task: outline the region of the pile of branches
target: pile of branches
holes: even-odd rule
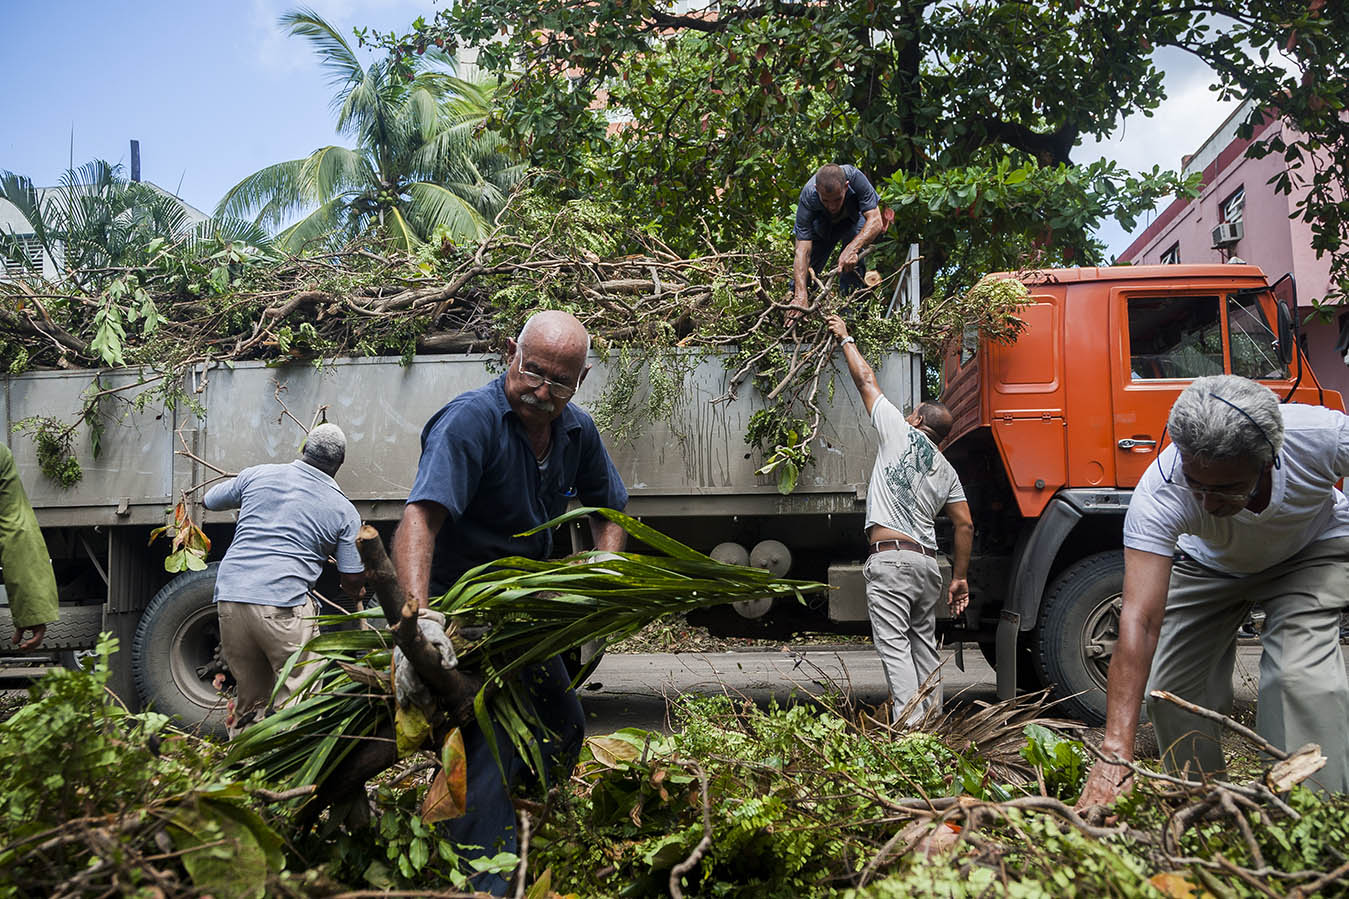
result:
[[[940,346],[970,325],[997,336],[1014,336],[1023,294],[970,294],[933,300],[917,321],[889,313],[897,271],[845,299],[836,296],[831,275],[813,284],[812,311],[793,325],[785,321],[791,268],[787,242],[708,249],[702,256],[682,258],[656,237],[589,200],[559,202],[527,189],[514,195],[487,238],[468,247],[438,237],[412,254],[394,251],[373,240],[335,252],[287,258],[237,242],[162,244],[144,266],[83,271],[56,281],[0,281],[0,365],[13,374],[35,368],[145,367],[164,380],[163,398],[172,403],[174,376],[196,365],[245,360],[315,362],[341,357],[500,351],[532,312],[542,308],[567,309],[586,323],[598,352],[634,377],[615,378],[605,404],[627,414],[640,381],[656,396],[637,417],[660,417],[675,400],[679,385],[662,391],[692,351],[721,352],[733,373],[725,400],[749,378],[766,394],[780,424],[752,439],[770,450],[795,431],[789,445],[808,446],[819,424],[818,394],[833,345],[824,323],[824,312],[842,311],[865,351],[878,358],[893,349]],[[884,272],[884,250],[872,262]]]
[[[1349,896],[1348,797],[1317,795],[1299,784],[1315,766],[1315,748],[1276,758],[1248,782],[1186,780],[1136,764],[1137,788],[1113,807],[1080,814],[1073,806],[1093,756],[1088,746],[1046,728],[1043,695],[994,706],[965,707],[905,734],[843,704],[823,711],[798,706],[766,710],[727,697],[680,701],[678,728],[671,736],[631,730],[589,740],[569,796],[558,798],[535,828],[531,877],[559,891],[598,896],[723,895],[791,896],[897,899],[909,896],[1246,896]],[[1248,749],[1271,749],[1256,738]],[[1243,740],[1254,735],[1236,725]]]
[[[1318,764],[1314,749],[1284,754],[1225,719],[1248,749],[1269,754],[1251,778],[1193,781],[1134,764],[1135,790],[1108,810],[1080,814],[1072,806],[1093,760],[1090,747],[1071,737],[1072,727],[1048,718],[1043,693],[992,706],[977,704],[930,716],[911,732],[893,729],[888,714],[850,704],[842,694],[765,709],[734,695],[679,698],[671,734],[630,729],[588,738],[578,768],[541,802],[519,800],[521,848],[483,863],[515,879],[515,895],[827,897],[831,899],[897,899],[908,896],[1333,897],[1349,896],[1349,798],[1314,794],[1300,783]],[[176,732],[156,713],[128,714],[105,689],[110,641],[103,642],[89,671],[53,671],[32,689],[29,704],[0,728],[0,896],[87,895],[365,897],[393,889],[446,897],[469,895],[459,848],[439,826],[448,789],[425,776],[456,753],[416,751],[367,788],[352,787],[350,802],[374,812],[362,824],[330,814],[319,828],[292,805],[310,795],[312,784],[285,791],[228,767],[219,748]],[[803,685],[822,676],[804,662]],[[330,743],[346,742],[340,729],[329,729]],[[387,702],[387,692],[366,689],[378,703]]]

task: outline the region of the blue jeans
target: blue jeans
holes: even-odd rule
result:
[[[841,244],[844,248],[861,232],[865,219],[860,215],[852,222],[829,223],[815,222],[811,253],[810,267],[822,279],[832,252]],[[849,295],[862,285],[862,275],[866,272],[865,262],[860,260],[853,271],[842,273],[836,283],[837,293],[842,296]]]
[[[516,814],[511,801],[512,790],[530,774],[525,761],[517,752],[499,723],[494,730],[505,779],[478,725],[469,725],[463,732],[467,762],[467,814],[446,823],[451,838],[462,848],[460,853],[464,858],[489,857],[501,852],[517,852]],[[568,776],[579,755],[585,733],[584,713],[561,658],[556,657],[524,671],[518,678],[525,686],[540,726],[533,728],[541,747],[546,770],[538,773],[542,787],[547,790],[553,770],[561,768]],[[485,873],[473,878],[473,888],[499,896],[507,894],[508,880],[500,875]]]

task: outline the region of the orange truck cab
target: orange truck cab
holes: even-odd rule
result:
[[[1134,486],[1165,445],[1165,423],[1172,403],[1192,378],[1229,372],[1262,381],[1284,401],[1344,408],[1340,394],[1322,388],[1296,344],[1296,291],[1289,275],[1272,284],[1252,265],[1169,265],[1046,270],[1000,276],[1022,279],[1031,295],[1020,315],[1026,326],[1013,344],[969,338],[945,356],[943,401],[954,415],[954,426],[942,450],[961,475],[976,525],[975,557],[971,567],[972,594],[979,605],[965,619],[973,629],[952,636],[976,641],[996,665],[999,695],[1010,696],[1017,685],[1052,684],[1067,710],[1092,723],[1104,719],[1106,670],[1117,638],[1123,576],[1122,523]]]

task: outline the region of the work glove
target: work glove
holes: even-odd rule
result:
[[[433,708],[435,704],[433,695],[399,647],[395,647],[393,660],[395,696],[400,706],[406,708],[414,704],[424,709]],[[435,648],[445,669],[451,669],[457,666],[457,659],[449,636],[445,630],[445,617],[442,613],[428,609],[420,609],[417,626],[422,639]]]

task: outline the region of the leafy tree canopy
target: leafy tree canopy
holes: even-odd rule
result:
[[[1168,172],[1132,174],[1106,162],[1077,169],[1072,155],[1083,137],[1110,134],[1121,115],[1154,110],[1165,96],[1164,76],[1152,59],[1157,47],[1176,46],[1210,65],[1220,97],[1248,97],[1279,108],[1301,131],[1301,138],[1256,146],[1252,153],[1285,152],[1292,168],[1288,183],[1305,179],[1313,190],[1298,212],[1314,225],[1316,249],[1334,253],[1337,277],[1349,276],[1349,254],[1343,254],[1349,209],[1335,189],[1349,165],[1342,73],[1349,25],[1326,13],[1323,2],[1219,2],[1196,5],[1168,0],[1030,3],[869,0],[845,4],[734,0],[684,12],[661,0],[465,0],[413,24],[411,33],[378,38],[406,62],[429,48],[477,47],[479,64],[491,72],[518,72],[501,113],[534,162],[563,172],[585,191],[612,190],[654,219],[670,239],[719,239],[785,216],[799,186],[823,161],[851,161],[870,174],[896,209],[900,239],[922,239],[931,272],[975,271],[1029,264],[1100,261],[1102,250],[1089,231],[1107,217],[1128,227],[1160,198],[1192,188]],[[630,117],[629,126],[612,126],[607,119]]]

